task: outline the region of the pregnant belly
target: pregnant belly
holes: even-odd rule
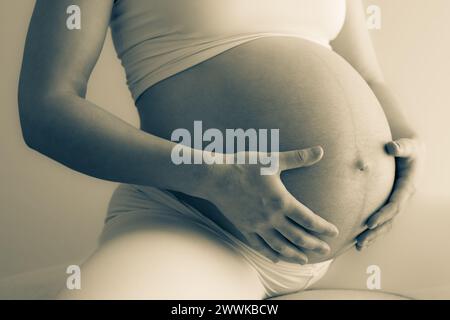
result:
[[[384,144],[391,140],[391,133],[384,113],[376,97],[361,76],[342,58],[330,50],[306,40],[286,37],[272,37],[256,40],[239,46],[168,79],[147,90],[137,102],[143,130],[167,139],[176,128],[193,129],[193,122],[199,120],[203,122],[203,129],[214,128],[221,130],[240,128],[245,129],[279,129],[280,150],[284,151],[320,145],[324,148],[324,156],[321,162],[312,167],[287,171],[282,174],[282,179],[287,188],[296,198],[315,212],[338,227],[341,235],[335,239],[322,238],[329,243],[332,249],[328,256],[320,256],[312,252],[307,252],[311,262],[319,262],[333,257],[352,242],[357,235],[365,229],[365,222],[370,215],[384,204],[390,194],[395,174],[395,161],[384,152]],[[205,200],[177,194],[182,199],[232,233],[239,237],[239,232],[214,205]]]

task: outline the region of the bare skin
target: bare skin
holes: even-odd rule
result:
[[[285,213],[287,221],[277,220],[277,227],[251,234],[246,230],[244,238],[263,238],[270,248],[279,253],[280,247],[287,248],[292,241],[295,246],[300,246],[299,253],[307,256],[310,263],[320,262],[335,257],[343,248],[353,244],[355,237],[365,229],[365,220],[387,200],[394,180],[394,160],[384,150],[384,144],[392,139],[386,118],[375,96],[368,85],[348,63],[330,50],[305,40],[286,37],[268,37],[241,45],[149,88],[137,101],[142,130],[170,140],[172,132],[178,128],[187,128],[192,131],[193,121],[201,120],[204,128],[214,128],[224,132],[228,128],[258,129],[271,128],[280,128],[280,150],[285,151],[304,148],[313,145],[321,145],[324,151],[323,158],[312,167],[282,172],[281,176],[283,184],[291,194],[310,210],[336,226],[339,230],[339,236],[331,239],[325,235],[314,235],[329,245],[330,249],[320,252],[320,247],[311,247],[310,240],[299,238],[291,239],[290,222],[292,217],[285,210],[285,203],[275,198],[269,202],[256,198],[250,191],[255,183],[262,189],[266,185],[262,179],[242,178],[235,180],[235,174],[225,174],[217,186],[208,187],[212,192],[201,200],[177,194],[180,199],[187,202],[236,236],[243,233],[242,219],[253,220],[253,230],[259,226],[251,217],[269,205]],[[301,220],[299,232],[305,232],[305,223]],[[247,208],[254,213],[243,214],[242,208]],[[227,172],[230,168],[219,168]],[[308,241],[301,246],[302,240]]]
[[[86,88],[89,76],[99,55],[109,22],[112,2],[104,0],[95,2],[80,0],[76,3],[83,8],[85,23],[81,33],[74,33],[57,26],[64,25],[64,16],[59,14],[69,5],[69,1],[61,1],[56,4],[52,1],[42,0],[37,2],[30,26],[24,57],[19,90],[19,111],[25,141],[30,147],[75,170],[102,179],[133,184],[150,185],[160,188],[174,190],[207,199],[212,187],[220,188],[223,174],[216,166],[205,165],[197,166],[176,166],[169,159],[175,143],[137,129],[117,118],[85,99]],[[275,187],[273,196],[267,198],[264,179],[260,176],[261,182],[255,182],[246,189],[246,194],[270,203],[275,198],[286,205],[286,209],[281,211],[268,208],[267,216],[292,213],[313,224],[317,233],[332,236],[338,233],[337,228],[315,214],[311,222],[311,211],[295,199],[285,190]],[[242,170],[232,166],[228,166],[227,176],[236,176],[235,181],[241,181]],[[248,203],[247,207],[240,209],[248,215],[254,215],[254,203]],[[305,234],[295,242],[308,242],[314,236]],[[227,195],[219,189],[213,194],[222,194]],[[316,244],[323,243],[316,237]],[[34,68],[37,62],[41,68]],[[250,172],[254,168],[246,167]],[[250,176],[251,172],[243,175]]]
[[[268,179],[254,174],[255,168],[250,166],[175,166],[168,160],[174,143],[131,126],[85,99],[87,85],[90,74],[99,56],[109,22],[112,0],[91,1],[87,0],[61,0],[56,3],[50,0],[38,0],[29,31],[20,82],[19,107],[24,139],[31,148],[75,170],[97,178],[119,182],[154,186],[159,188],[168,189],[220,203],[223,212],[236,212],[227,199],[228,195],[221,182],[226,175],[232,181],[251,181],[243,191],[236,182],[235,189],[244,192],[248,199],[258,199],[259,203],[283,203],[283,208],[267,206],[262,214],[254,210],[258,203],[247,201],[240,203],[239,211],[253,223],[263,217],[259,225],[267,232],[280,228],[278,217],[295,216],[306,232],[293,232],[293,241],[299,244],[298,249],[279,245],[280,238],[264,236],[266,243],[258,242],[247,234],[248,240],[254,247],[275,260],[282,258],[304,263],[309,259],[301,249],[315,249],[326,252],[328,248],[319,235],[332,237],[337,235],[337,227],[317,215],[289,194],[282,184],[280,176],[276,175]],[[366,222],[372,229],[364,232],[358,239],[358,247],[364,247],[386,231],[393,218],[407,200],[413,189],[422,148],[415,132],[409,125],[392,94],[385,84],[366,30],[360,1],[348,0],[348,12],[344,29],[332,45],[335,51],[345,58],[365,79],[383,106],[395,141],[387,144],[387,152],[397,158],[398,178],[388,204]],[[283,168],[311,166],[321,159],[322,153],[313,148],[282,153],[279,157],[286,159]],[[82,32],[70,32],[63,27],[65,7],[76,4],[84,9],[84,26]],[[247,227],[243,220],[232,220],[244,234]],[[298,151],[303,155],[295,164],[290,159],[298,159]],[[274,253],[268,249],[277,249]]]

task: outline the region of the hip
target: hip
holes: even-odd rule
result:
[[[251,248],[202,214],[188,204],[181,202],[169,192],[151,187],[121,184],[115,191],[111,199],[109,206],[104,229],[99,240],[100,244],[105,243],[126,228],[129,223],[137,219],[143,219],[147,222],[156,219],[187,225],[194,224],[209,233],[213,234],[215,238],[237,253],[255,272],[265,291],[266,297],[272,297],[286,294],[306,289],[325,275],[333,260],[313,264],[301,265],[282,261],[275,263]]]

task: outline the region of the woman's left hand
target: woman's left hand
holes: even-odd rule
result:
[[[393,190],[389,199],[386,205],[376,212],[368,219],[367,224],[368,229],[359,235],[356,239],[356,249],[361,250],[371,245],[376,238],[386,233],[391,229],[393,220],[402,210],[407,202],[416,191],[416,185],[419,169],[419,164],[422,160],[423,146],[419,139],[413,138],[404,138],[398,140],[389,142],[386,146],[386,150],[388,154],[396,157],[396,176]]]

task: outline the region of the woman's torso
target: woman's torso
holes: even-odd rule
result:
[[[325,151],[324,159],[314,167],[290,171],[283,174],[282,178],[288,190],[299,200],[321,216],[338,226],[340,233],[339,239],[325,239],[332,247],[331,255],[323,258],[309,252],[310,262],[322,261],[330,258],[352,241],[354,237],[364,229],[364,223],[368,216],[383,204],[390,193],[394,176],[394,161],[385,154],[383,145],[391,139],[390,132],[385,116],[375,96],[365,82],[353,68],[335,53],[319,44],[289,36],[285,37],[265,37],[241,44],[172,76],[143,91],[137,102],[143,130],[169,140],[174,129],[185,128],[192,132],[194,121],[202,121],[203,129],[214,128],[221,130],[238,128],[247,129],[280,129],[280,150],[284,151],[318,145],[322,145]],[[216,207],[208,201],[176,193],[179,198],[188,203],[229,231],[239,237],[239,233]],[[194,1],[203,11],[199,18],[198,10],[192,10],[190,19],[202,21],[201,28],[206,28],[216,21],[207,15],[213,4],[206,5],[204,1]],[[251,10],[243,5],[243,14],[249,15]],[[304,8],[315,8],[310,0]],[[233,13],[240,11],[233,7]],[[301,22],[302,28],[308,23]],[[159,1],[150,1],[162,5]],[[316,2],[323,4],[326,0]]]

